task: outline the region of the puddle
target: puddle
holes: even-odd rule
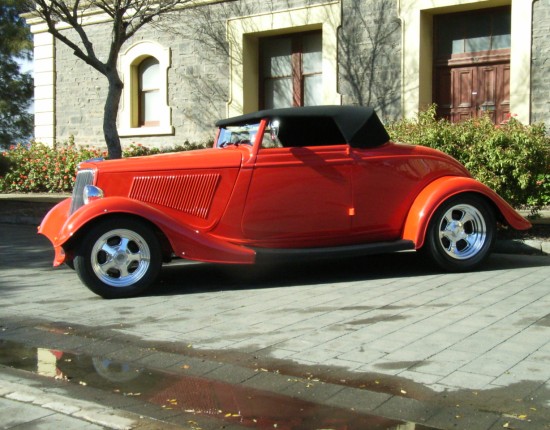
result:
[[[107,359],[43,348],[30,347],[11,341],[0,341],[0,364],[35,373],[71,384],[87,386],[123,396],[133,396],[162,410],[170,410],[198,417],[203,416],[217,419],[223,424],[237,424],[247,428],[262,429],[309,430],[315,429],[354,430],[375,429],[398,430],[430,430],[429,427],[357,413],[351,410],[323,405],[236,384],[232,384],[195,376],[186,376],[153,370]]]

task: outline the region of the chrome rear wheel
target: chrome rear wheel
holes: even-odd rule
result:
[[[446,270],[455,271],[471,270],[483,262],[488,256],[493,248],[496,232],[496,222],[493,210],[481,196],[465,194],[456,196],[444,202],[433,215],[428,228],[425,244],[423,249],[435,263]]]
[[[484,216],[477,207],[467,204],[458,204],[448,209],[442,217],[439,227],[439,240],[442,248],[449,257],[459,260],[464,260],[472,257],[479,253],[485,243],[487,236],[487,228]]]

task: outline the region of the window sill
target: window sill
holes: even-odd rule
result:
[[[150,127],[122,128],[119,128],[118,131],[120,137],[145,136],[174,135],[174,126],[152,126]]]

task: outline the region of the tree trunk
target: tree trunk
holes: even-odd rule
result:
[[[117,159],[122,157],[122,153],[121,144],[117,128],[117,118],[121,96],[122,96],[123,84],[115,68],[107,74],[109,84],[108,89],[108,94],[105,102],[104,109],[103,128],[104,136],[110,159]]]

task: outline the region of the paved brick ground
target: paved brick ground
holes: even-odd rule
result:
[[[90,333],[110,332],[110,338],[132,339],[141,345],[165,345],[215,355],[219,365],[203,369],[202,373],[214,378],[291,393],[295,390],[275,372],[250,373],[235,357],[251,357],[282,369],[280,373],[310,373],[331,382],[319,394],[327,404],[348,407],[362,407],[371,412],[387,416],[414,420],[415,402],[437,405],[425,424],[448,429],[449,409],[442,416],[438,408],[466,404],[470,413],[454,412],[459,428],[501,428],[512,419],[516,428],[549,428],[550,417],[550,257],[494,254],[482,271],[465,274],[443,274],[429,270],[413,253],[302,265],[289,265],[261,269],[194,264],[165,267],[157,288],[145,297],[114,301],[102,300],[83,287],[74,272],[67,268],[53,269],[50,265],[53,254],[46,239],[35,235],[34,227],[0,224],[0,304],[2,319],[32,319],[90,328]],[[365,388],[360,384],[388,386],[370,394],[371,405],[356,404],[356,392],[341,387]],[[140,354],[138,360],[164,366],[176,365],[175,357]],[[130,345],[122,352],[120,346],[98,351],[107,355],[128,357]],[[474,414],[480,410],[492,412],[487,417]]]

